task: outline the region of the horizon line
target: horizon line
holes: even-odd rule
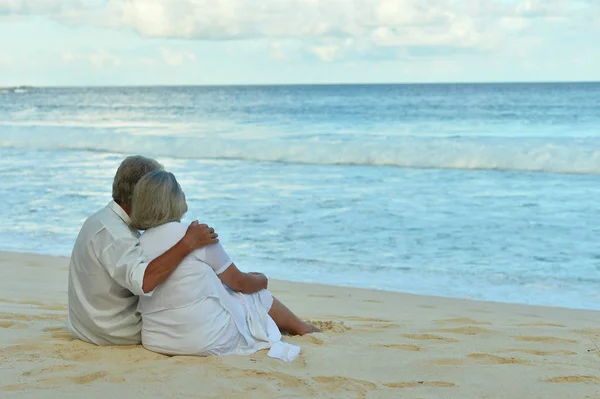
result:
[[[489,85],[493,84],[502,85],[527,84],[599,84],[600,80],[580,80],[532,81],[474,81],[454,82],[450,81],[430,82],[380,82],[368,83],[364,82],[312,83],[233,83],[211,84],[133,84],[129,85],[123,84],[93,85],[30,85],[26,84],[7,86],[0,86],[0,89],[10,89],[63,88],[140,88],[163,87],[259,87],[324,86],[381,86],[385,85],[394,86],[427,85]]]

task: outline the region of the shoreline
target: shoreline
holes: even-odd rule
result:
[[[5,276],[0,283],[0,396],[10,398],[102,398],[112,395],[155,398],[189,397],[229,398],[241,395],[250,398],[411,398],[562,399],[597,398],[600,391],[600,311],[490,302],[272,280],[270,290],[301,317],[318,323],[324,332],[302,337],[284,337],[284,341],[298,345],[303,349],[300,358],[289,364],[266,357],[266,350],[248,356],[207,357],[165,356],[150,352],[140,346],[100,347],[73,340],[66,329],[68,257],[0,252],[0,265]]]
[[[375,293],[384,293],[395,294],[412,297],[420,297],[431,298],[440,301],[450,300],[465,301],[493,305],[508,305],[524,307],[544,308],[550,310],[579,311],[596,312],[600,314],[600,309],[576,308],[566,306],[530,304],[521,302],[510,302],[486,300],[474,299],[467,297],[461,297],[425,294],[391,290],[372,288],[344,285],[335,285],[320,283],[297,281],[281,279],[269,278],[269,283],[275,283],[279,285],[291,284],[295,285],[316,286],[325,289],[337,289],[365,291]],[[42,257],[47,257],[66,260],[66,267],[68,267],[68,261],[71,256],[34,253],[30,252],[10,251],[0,250],[0,259],[11,256]]]

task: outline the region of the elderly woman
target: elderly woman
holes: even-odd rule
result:
[[[220,244],[214,244],[192,252],[163,284],[157,287],[150,296],[140,297],[138,308],[142,316],[142,343],[147,349],[161,353],[175,355],[209,355],[248,354],[270,347],[282,339],[279,329],[298,335],[317,332],[317,328],[300,320],[267,290],[267,278],[261,273],[243,273],[236,266]],[[140,239],[141,246],[149,260],[156,258],[180,240],[188,227],[179,221],[187,211],[185,196],[173,174],[162,170],[147,173],[136,185],[133,196],[131,217],[133,226],[145,231]]]

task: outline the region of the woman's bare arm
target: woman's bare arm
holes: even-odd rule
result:
[[[233,263],[223,272],[219,276],[222,282],[233,290],[245,294],[252,294],[267,288],[268,280],[263,274],[257,273],[247,273],[241,272]]]

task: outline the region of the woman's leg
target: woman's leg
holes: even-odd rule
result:
[[[277,298],[273,297],[273,303],[268,313],[274,321],[280,330],[284,330],[293,335],[302,335],[315,332],[321,332],[318,328],[301,320],[282,303]]]

